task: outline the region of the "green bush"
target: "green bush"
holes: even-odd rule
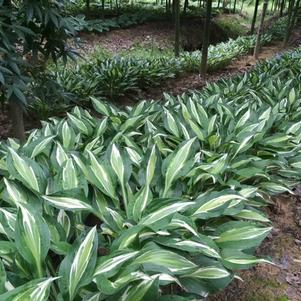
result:
[[[255,256],[254,251],[271,230],[271,224],[261,209],[267,196],[291,190],[300,181],[301,157],[301,88],[300,84],[301,50],[258,65],[251,73],[210,85],[203,91],[176,98],[166,95],[163,103],[143,101],[133,107],[127,107],[123,110],[92,98],[93,105],[102,118],[92,117],[88,111],[76,108],[65,119],[53,118],[43,124],[42,130],[33,130],[24,146],[11,139],[0,145],[0,189],[1,203],[0,214],[1,300],[70,300],[170,300],[169,292],[183,297],[178,300],[200,299],[225,287],[236,275],[237,270],[251,267],[258,263],[270,261]]]

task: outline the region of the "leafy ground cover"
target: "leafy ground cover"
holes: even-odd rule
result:
[[[266,206],[270,196],[289,191],[300,182],[300,141],[301,137],[300,108],[300,83],[301,49],[260,64],[250,73],[210,85],[202,91],[176,98],[166,95],[163,103],[143,101],[132,107],[120,109],[92,97],[93,105],[102,117],[92,117],[88,111],[76,108],[63,119],[55,118],[43,123],[42,129],[33,131],[24,146],[13,140],[0,144],[1,199],[2,269],[7,275],[1,278],[2,300],[32,297],[36,300],[171,300],[170,294],[181,295],[178,300],[204,297],[226,286],[236,277],[236,270],[248,268],[260,262],[268,262],[268,258],[255,257],[254,251],[271,230],[271,223],[260,208]],[[7,279],[14,289],[6,293],[4,284]]]
[[[113,56],[106,52],[102,51],[94,53],[90,58],[68,68],[55,68],[45,77],[36,80],[37,89],[32,89],[32,91],[38,90],[39,94],[35,96],[34,108],[51,116],[51,107],[58,111],[64,111],[69,104],[74,105],[74,101],[85,105],[89,105],[89,96],[103,97],[120,103],[120,98],[136,95],[142,90],[158,86],[166,79],[173,78],[184,72],[198,72],[201,60],[201,51],[187,52],[183,52],[179,58],[174,58],[172,51],[155,51],[148,49],[135,48],[127,53]],[[236,58],[251,51],[255,44],[255,36],[246,36],[215,45],[209,46],[208,65],[208,69],[212,71],[223,68]],[[274,29],[279,28],[278,23],[283,23],[285,19],[280,19],[262,38],[262,44],[270,43],[274,36],[279,36],[283,31]],[[44,84],[46,80],[53,85],[47,85],[39,83],[40,79]],[[49,106],[42,100],[47,99]],[[43,92],[42,86],[48,88]],[[55,96],[51,98],[51,93]]]

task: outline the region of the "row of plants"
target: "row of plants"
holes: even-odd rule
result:
[[[135,93],[138,91],[159,85],[166,79],[175,77],[179,74],[185,72],[198,72],[200,67],[201,57],[201,51],[187,52],[183,52],[179,58],[174,58],[172,52],[164,51],[162,54],[139,56],[126,55],[109,57],[101,52],[100,59],[96,56],[89,60],[68,68],[59,68],[49,72],[48,76],[54,80],[62,89],[65,93],[74,95],[78,101],[88,100],[88,96],[101,96],[114,101],[123,96]],[[210,72],[224,67],[234,59],[249,52],[254,48],[256,39],[255,35],[229,40],[209,47],[208,58],[208,68]],[[262,44],[267,44],[273,39],[273,35],[268,32],[262,36]],[[143,55],[147,53],[143,52]]]
[[[90,55],[87,59],[81,60],[76,64],[70,64],[66,67],[58,66],[50,66],[47,73],[37,74],[26,97],[30,98],[29,112],[36,114],[40,120],[64,112],[76,104],[89,106],[89,96],[103,97],[117,102],[121,97],[137,97],[140,91],[160,85],[164,80],[175,77],[184,72],[199,72],[201,57],[201,51],[187,52],[182,52],[180,58],[175,58],[172,51],[165,49],[161,51],[152,47],[147,47],[142,49],[131,50],[112,57],[110,53],[101,49]],[[255,44],[255,36],[248,36],[231,39],[227,42],[209,46],[208,66],[210,72],[224,67],[236,58],[252,50]],[[281,18],[272,25],[262,37],[262,43],[265,44],[285,33],[285,27],[281,25],[286,22],[285,18]]]
[[[0,143],[0,195],[1,199],[0,218],[0,269],[0,300],[62,301],[129,300],[200,300],[228,285],[235,278],[239,278],[235,271],[249,268],[258,263],[267,263],[270,259],[254,256],[254,250],[271,231],[271,223],[261,208],[269,203],[269,196],[291,190],[301,179],[301,83],[300,79],[301,53],[300,49],[259,65],[250,73],[209,85],[205,90],[175,98],[166,94],[163,102],[141,102],[134,106],[121,109],[95,98],[90,98],[99,117],[77,107],[63,119],[55,117],[44,123],[41,129],[32,131],[24,145],[13,139]]]
[[[119,8],[114,10],[105,8],[104,11],[100,6],[93,7],[93,12],[89,11],[88,16],[86,10],[82,7],[75,6],[73,10],[73,4],[69,4],[65,8],[67,15],[71,15],[70,20],[74,28],[78,31],[87,31],[104,32],[119,28],[126,28],[135,25],[147,22],[160,20],[171,21],[172,19],[170,15],[171,12],[167,13],[164,6],[155,6],[151,5],[150,7],[138,5],[139,4],[125,6],[121,9]],[[189,10],[184,14],[183,12],[183,17],[188,18],[196,17],[200,18],[205,17],[205,8],[198,8],[193,10]],[[221,13],[222,9],[213,9],[212,15],[216,16]]]
[[[104,32],[109,31],[113,29],[120,28],[126,28],[134,25],[141,24],[147,21],[151,21],[156,20],[163,16],[161,16],[154,12],[148,11],[147,13],[144,11],[139,11],[134,13],[126,13],[116,17],[105,19],[86,19],[85,15],[72,16],[69,18],[72,25],[76,31],[87,31]]]

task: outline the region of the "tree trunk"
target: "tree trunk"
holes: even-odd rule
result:
[[[172,0],[172,21],[175,22],[175,2],[178,0]]]
[[[204,33],[202,49],[201,67],[200,71],[202,76],[206,77],[207,67],[208,49],[209,45],[210,31],[211,15],[212,7],[212,0],[207,0],[206,3],[206,17],[204,29]]]
[[[244,0],[242,0],[242,2],[240,10],[240,14],[242,14],[244,4]]]
[[[298,21],[298,17],[300,6],[300,0],[297,0],[295,5],[292,18],[291,27],[291,31],[293,30],[296,25]]]
[[[188,7],[189,3],[189,0],[185,0],[184,3],[184,14],[188,13],[187,12]]]
[[[218,8],[220,8],[220,1],[222,0],[218,0],[217,7]]]
[[[284,16],[283,15],[283,13],[285,6],[285,0],[282,0],[280,8],[280,17]]]
[[[10,99],[9,102],[9,112],[10,118],[12,122],[11,136],[17,138],[22,142],[24,142],[26,138],[25,131],[23,113],[23,108],[17,100],[14,100]]]
[[[290,0],[288,10],[288,16],[287,27],[285,37],[283,43],[283,47],[286,47],[288,43],[293,27],[292,25],[293,13],[295,1],[294,0]]]
[[[250,29],[251,34],[253,34],[255,29],[255,26],[257,18],[258,8],[259,4],[259,0],[256,0],[255,5],[253,17],[251,27],[251,31]]]
[[[102,6],[102,17],[104,20],[105,16],[105,0],[102,0],[101,4],[102,4],[101,8]]]
[[[234,0],[234,4],[233,11],[234,15],[236,12],[236,8],[237,0]]]
[[[263,30],[264,20],[268,5],[268,0],[265,0],[263,6],[263,8],[260,23],[258,29],[256,40],[256,42],[254,50],[254,58],[257,59],[258,57],[259,52],[260,48],[260,44],[261,36]]]
[[[175,55],[177,58],[180,54],[180,0],[174,0],[174,11],[175,17],[174,15],[175,21],[175,47],[174,49]]]
[[[90,0],[86,0],[86,7],[87,11],[90,11]]]

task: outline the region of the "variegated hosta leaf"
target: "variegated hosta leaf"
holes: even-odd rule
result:
[[[125,186],[125,167],[123,159],[119,150],[115,144],[113,144],[110,156],[110,162],[113,169],[115,173],[119,180],[121,186],[124,205],[126,211],[127,213],[128,203],[128,199]]]
[[[45,181],[46,181],[44,172],[43,171],[40,166],[36,162],[32,161],[28,158],[22,157],[18,154],[11,148],[9,150],[10,157],[8,158],[11,158],[11,163],[9,162],[8,166],[12,165],[14,169],[11,173],[21,180],[25,182],[28,186],[28,187],[37,192],[42,192],[45,188]],[[15,173],[14,171],[16,171],[16,175]]]
[[[144,211],[147,206],[147,204],[151,201],[152,197],[152,193],[149,187],[150,186],[145,186],[145,187],[141,189],[142,190],[138,192],[133,202],[134,202],[132,211],[133,217],[134,220],[137,221],[140,219]]]
[[[159,280],[160,279],[153,279],[152,278],[144,280],[137,284],[132,286],[130,285],[121,296],[120,300],[125,301],[133,301],[152,300],[156,300],[158,296]]]
[[[18,207],[20,203],[23,204],[24,204],[28,203],[29,199],[29,197],[24,189],[22,189],[22,187],[16,183],[12,181],[10,181],[5,178],[4,177],[4,181],[6,188],[6,190],[10,200],[11,200],[16,207]]]
[[[143,218],[140,223],[144,225],[150,225],[159,221],[166,217],[176,213],[181,212],[192,206],[195,203],[191,202],[175,202],[174,204],[168,205],[151,213],[150,213]]]
[[[44,301],[48,301],[49,297],[50,287],[55,280],[59,278],[57,277],[53,278],[49,278],[45,280],[34,280],[22,286],[20,286],[4,294],[0,295],[0,300],[11,301]]]
[[[214,266],[209,266],[207,267],[199,268],[191,273],[187,273],[184,277],[194,278],[203,279],[217,279],[229,277],[231,275],[226,269],[218,268]]]
[[[148,250],[144,252],[133,261],[132,265],[141,265],[150,264],[160,266],[166,269],[175,275],[179,275],[184,274],[197,267],[193,262],[180,255],[175,252],[168,251],[163,249],[156,248]]]
[[[16,224],[16,235],[15,240],[18,250],[25,260],[34,267],[33,273],[39,277],[43,277],[45,273],[44,268],[44,260],[48,252],[50,243],[50,236],[48,227],[46,223],[40,216],[38,212],[33,212],[22,206],[20,206],[19,209]]]
[[[64,190],[71,190],[77,188],[79,184],[77,172],[74,164],[72,159],[68,159],[64,167],[63,168],[62,174],[63,180],[63,186]]]
[[[63,147],[66,149],[68,149],[72,147],[74,145],[75,141],[75,133],[73,129],[68,123],[69,122],[65,121],[62,126],[61,131]]]
[[[114,199],[116,198],[116,183],[113,178],[113,176],[110,171],[108,166],[104,164],[99,162],[95,157],[92,152],[88,152],[90,157],[91,162],[91,166],[90,167],[92,172],[95,177],[96,180],[95,185],[104,193]]]
[[[88,232],[86,236],[80,244],[75,250],[75,251],[68,254],[63,261],[60,268],[60,275],[63,277],[60,281],[60,287],[62,288],[63,292],[68,293],[68,300],[72,301],[76,296],[77,291],[83,286],[91,282],[95,266],[97,253],[98,242],[96,230],[96,226]]]
[[[51,205],[59,209],[68,210],[86,210],[91,211],[93,210],[91,206],[87,203],[79,199],[77,199],[73,197],[69,197],[51,196],[43,196],[43,199],[49,203]]]
[[[224,251],[223,249],[222,260],[223,264],[228,268],[232,270],[239,269],[246,269],[250,268],[255,265],[261,263],[273,264],[271,261],[265,258],[258,258],[252,255],[246,254],[240,251],[231,249],[225,249]]]
[[[178,238],[169,238],[163,237],[156,240],[156,242],[166,246],[166,247],[178,249],[184,251],[186,251],[190,253],[201,253],[210,257],[216,258],[220,258],[219,249],[216,244],[207,237],[202,235],[199,236],[201,237],[195,237],[197,238],[187,240]]]
[[[241,196],[230,191],[223,191],[221,192],[215,192],[207,194],[200,195],[196,200],[196,204],[193,210],[192,216],[199,218],[207,218],[220,215],[222,214],[224,209],[230,206],[234,206],[246,199]]]
[[[156,162],[157,162],[156,149],[155,145],[154,145],[151,151],[149,159],[147,164],[146,175],[146,185],[148,186],[150,185],[153,178],[155,172]]]
[[[53,140],[53,138],[56,136],[52,136],[45,138],[41,139],[41,140],[34,148],[31,155],[31,158],[34,158],[41,153],[45,151],[48,146]]]
[[[193,142],[194,144],[195,138],[193,138],[180,147],[168,164],[165,176],[165,185],[162,197],[166,197],[173,182],[179,177],[180,173],[188,159],[191,151],[192,146]]]
[[[217,233],[218,237],[214,240],[220,247],[227,248],[233,248],[238,250],[242,250],[247,249],[258,246],[262,241],[269,233],[273,227],[262,227],[242,222],[230,222],[221,226]]]
[[[131,252],[130,252],[118,255],[117,254],[113,256],[105,256],[101,258],[100,259],[96,266],[94,274],[94,277],[101,276],[111,277],[115,275],[119,270],[119,269],[123,264],[132,259],[136,257],[139,252],[137,251],[133,251]]]

